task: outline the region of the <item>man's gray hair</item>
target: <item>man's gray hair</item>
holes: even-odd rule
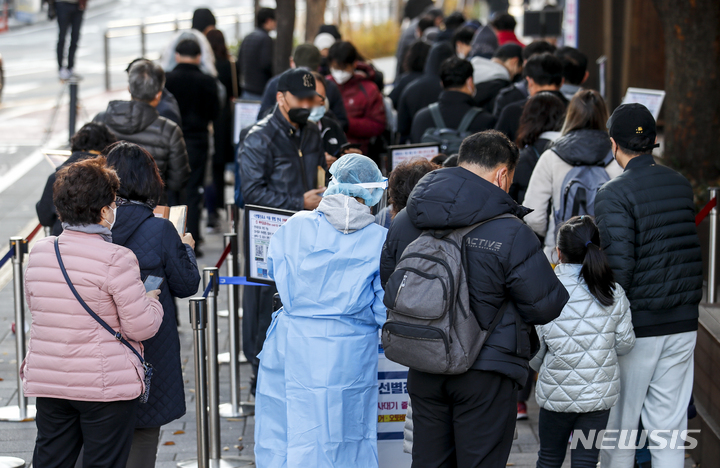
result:
[[[161,67],[153,62],[148,60],[139,60],[130,67],[129,74],[129,90],[133,99],[145,102],[149,102],[153,100],[157,94],[164,88],[165,82],[165,74]]]

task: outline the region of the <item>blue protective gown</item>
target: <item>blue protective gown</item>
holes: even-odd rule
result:
[[[269,274],[276,282],[284,307],[274,314],[261,354],[256,397],[255,453],[257,466],[261,468],[302,467],[349,467],[366,468],[378,466],[377,443],[377,373],[378,331],[386,316],[379,274],[379,260],[387,229],[373,223],[347,235],[338,231],[323,213],[317,210],[297,213],[273,235],[269,250]]]

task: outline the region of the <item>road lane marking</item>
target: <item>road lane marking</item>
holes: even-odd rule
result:
[[[18,164],[14,166],[6,173],[0,176],[0,194],[7,189],[24,176],[45,158],[40,150],[36,150]]]

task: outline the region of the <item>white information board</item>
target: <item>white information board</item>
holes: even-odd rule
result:
[[[653,117],[657,121],[666,93],[664,90],[658,90],[638,88],[629,87],[623,99],[622,104],[631,103],[638,103],[643,105],[648,108]]]
[[[246,276],[248,281],[266,284],[274,284],[268,274],[268,252],[271,238],[274,234],[295,212],[259,206],[245,205],[245,244]]]
[[[415,145],[410,145],[390,146],[391,164],[392,169],[395,169],[399,164],[416,159],[421,158],[429,160],[436,156],[440,153],[438,144],[417,144]]]
[[[233,141],[236,146],[239,142],[241,131],[245,128],[253,125],[257,122],[257,118],[261,105],[260,101],[234,100],[234,109],[233,120],[234,124],[233,137]]]

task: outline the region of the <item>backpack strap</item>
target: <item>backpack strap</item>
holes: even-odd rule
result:
[[[469,126],[470,126],[475,118],[481,111],[481,109],[476,107],[471,107],[465,114],[458,127],[457,131],[461,133],[468,131]]]
[[[435,124],[436,128],[447,128],[443,118],[439,109],[439,105],[437,102],[429,105],[428,107],[430,111],[433,120]]]
[[[503,214],[493,217],[472,225],[454,230],[454,231],[460,235],[461,239],[463,238],[472,231],[479,226],[494,220],[507,218],[509,219],[513,218],[521,221],[518,217],[509,213],[503,213]]]

